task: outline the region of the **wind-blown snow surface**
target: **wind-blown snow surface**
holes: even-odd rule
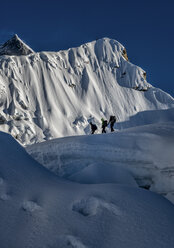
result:
[[[0,133],[0,148],[1,154],[0,175],[0,248],[64,248],[68,247],[77,248],[113,248],[117,247],[122,248],[133,248],[137,247],[142,248],[152,247],[165,248],[173,248],[174,240],[174,206],[167,200],[161,196],[154,193],[137,187],[128,170],[114,167],[112,164],[110,173],[115,170],[121,175],[119,178],[109,175],[109,168],[108,175],[102,176],[102,172],[106,171],[105,167],[101,165],[101,177],[97,179],[95,183],[91,181],[87,184],[70,182],[59,178],[32,159],[18,143],[9,135],[4,133]],[[86,156],[91,154],[95,158],[95,153],[100,154],[95,150],[94,137],[75,137],[75,146],[81,145],[83,150],[84,143],[87,150]],[[97,144],[102,140],[107,141],[103,146],[107,155],[106,149],[110,150],[107,143],[115,144],[115,138],[121,138],[121,135],[111,134],[107,135],[95,135]],[[47,149],[60,148],[61,143],[64,147],[70,146],[75,151],[71,142],[72,138],[66,138],[47,143]],[[73,156],[77,158],[74,162],[78,163],[77,153],[68,157],[70,161]],[[82,153],[82,157],[81,164],[84,164],[84,153]],[[129,131],[124,138],[129,140]],[[93,170],[98,167],[93,164],[91,168]],[[109,183],[109,177],[111,177],[111,183]],[[91,151],[88,149],[91,145]],[[66,155],[70,154],[68,150]],[[42,147],[44,151],[44,143]]]
[[[70,180],[82,183],[118,182],[131,183],[134,177],[139,186],[146,188],[163,195],[174,203],[174,122],[165,122],[167,123],[154,124],[127,129],[122,131],[109,134],[88,136],[70,137],[53,140],[30,146],[28,146],[27,151],[38,161],[54,173]],[[131,172],[131,176],[127,175],[127,171]]]
[[[174,107],[174,100],[171,96],[157,88],[152,87],[146,80],[146,73],[139,67],[134,65],[128,61],[125,48],[117,41],[107,38],[103,38],[66,51],[31,53],[25,56],[0,56],[0,106],[1,110],[0,123],[0,130],[11,133],[15,137],[24,145],[64,136],[79,134],[89,134],[89,121],[93,121],[99,125],[101,117],[107,118],[111,115],[116,115],[117,119],[120,123],[119,128],[125,128],[124,121],[129,126],[134,126],[138,123],[152,122],[151,118],[146,119],[147,115],[143,115],[147,111],[169,109]],[[169,114],[167,120],[174,120]],[[133,117],[132,122],[128,122],[131,115]],[[26,46],[23,42],[22,44],[26,50]],[[160,115],[157,121],[161,121]]]
[[[69,137],[57,139],[26,147],[28,153],[41,163],[36,162],[10,135],[0,132],[0,248],[101,248],[133,248],[137,247],[142,248],[152,247],[165,248],[173,248],[174,240],[174,206],[162,196],[151,191],[159,192],[174,203],[173,163],[174,159],[174,130],[173,126],[174,116],[174,100],[171,96],[147,83],[145,71],[127,61],[126,49],[116,41],[106,38],[85,44],[80,47],[58,52],[47,52],[35,53],[16,36],[0,47],[0,130],[11,133],[18,141],[24,145],[63,136],[89,133],[89,120],[96,123],[100,132],[99,124],[101,117],[107,118],[114,114],[117,118],[116,126],[118,130],[133,127],[119,132],[101,135]],[[150,188],[150,192],[139,187]]]

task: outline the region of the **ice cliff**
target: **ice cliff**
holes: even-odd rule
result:
[[[57,52],[43,52],[35,53],[15,35],[11,40],[6,42],[2,47],[0,51],[0,90],[0,130],[11,133],[16,138],[24,145],[59,137],[73,135],[89,133],[89,121],[93,121],[100,126],[100,118],[109,118],[109,115],[116,115],[117,121],[121,123],[127,122],[127,126],[129,126],[129,119],[141,112],[142,116],[130,125],[133,125],[142,119],[146,123],[146,116],[142,113],[149,110],[164,110],[174,107],[174,99],[169,95],[161,90],[154,87],[146,81],[146,74],[144,70],[128,61],[128,56],[124,47],[118,42],[112,39],[105,38],[84,44],[79,47]],[[119,126],[124,129],[124,124]],[[17,48],[19,42],[19,51]]]

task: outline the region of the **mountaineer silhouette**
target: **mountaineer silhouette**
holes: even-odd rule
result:
[[[110,116],[109,123],[107,124],[110,124],[111,132],[115,131],[114,130],[114,128],[113,128],[116,121],[116,117],[114,116]]]
[[[105,121],[102,117],[101,119],[102,125],[102,133],[106,133],[106,132],[105,128],[107,127],[108,124],[106,119]]]
[[[94,134],[97,129],[97,126],[91,122],[90,121],[91,130],[91,134]]]

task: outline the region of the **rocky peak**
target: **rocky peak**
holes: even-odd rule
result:
[[[18,56],[23,55],[27,55],[34,52],[31,48],[24,43],[18,36],[16,33],[14,36],[2,45],[0,47],[0,55],[16,55]]]

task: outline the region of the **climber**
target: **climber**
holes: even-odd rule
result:
[[[111,132],[115,131],[114,130],[114,128],[113,128],[116,121],[116,117],[114,116],[110,116],[109,123],[107,124],[110,124]]]
[[[90,121],[91,130],[91,134],[94,134],[97,129],[97,126],[91,122]]]
[[[105,128],[107,127],[108,124],[106,119],[105,121],[102,117],[101,121],[102,123],[102,133],[106,133],[106,132]]]

